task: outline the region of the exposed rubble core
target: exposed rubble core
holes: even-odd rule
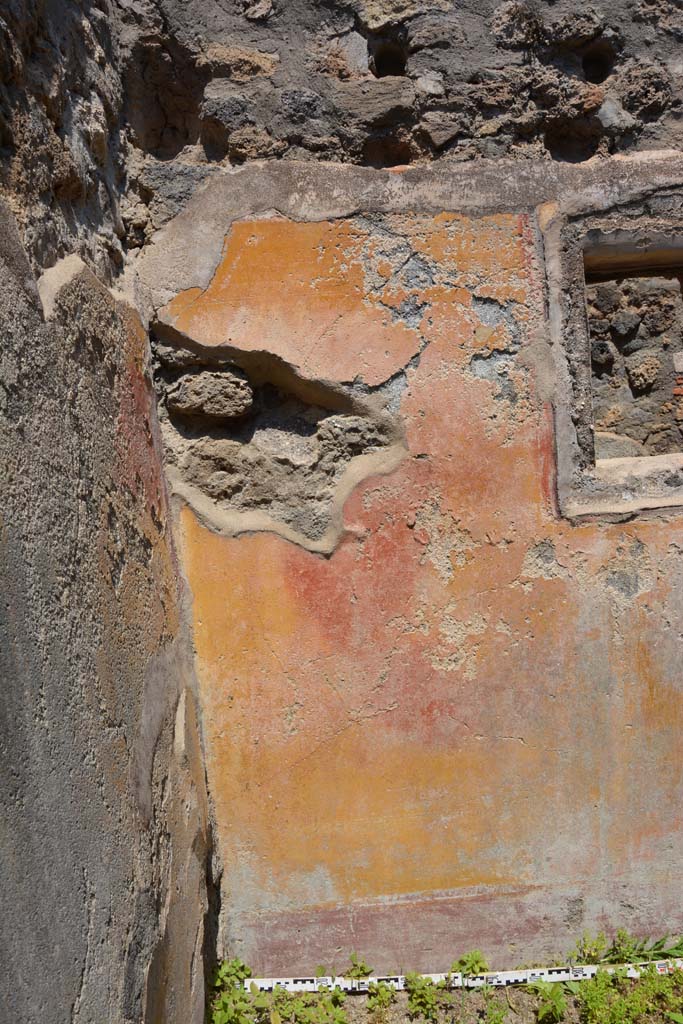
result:
[[[178,123],[173,137],[189,146],[202,146],[212,159],[244,160],[275,156],[302,159],[333,159],[384,166],[447,155],[457,160],[516,152],[527,155],[579,160],[647,143],[666,120],[669,136],[680,98],[673,78],[681,71],[665,63],[674,43],[665,27],[656,32],[656,11],[651,5],[645,21],[634,19],[626,4],[604,13],[591,5],[576,13],[569,4],[528,4],[515,0],[494,4],[385,4],[348,1],[318,8],[306,3],[273,4],[259,19],[236,10],[229,15],[211,3],[165,4],[166,28],[175,32],[174,45],[183,47],[183,63],[192,63],[191,92],[174,105],[178,74],[172,59],[167,59],[164,124]],[[159,41],[144,16],[137,16],[142,33],[130,57],[129,68],[145,68],[144,75],[157,74]],[[154,156],[176,155],[146,128],[136,132],[135,141]],[[162,120],[147,103],[146,117]],[[296,62],[290,57],[297,45],[302,56]],[[137,106],[129,116],[136,123]],[[188,101],[194,109],[188,121]]]
[[[245,357],[238,350],[226,357],[205,348],[201,353],[157,343],[157,387],[160,398],[160,415],[167,467],[191,490],[201,492],[215,504],[215,509],[245,514],[255,511],[268,518],[254,521],[245,515],[242,529],[256,529],[282,523],[305,543],[320,541],[328,532],[340,481],[360,456],[401,445],[401,424],[384,408],[385,402],[376,402],[354,389],[316,384],[308,401],[300,396],[308,390],[293,376],[267,361],[252,370],[253,381],[233,360]]]
[[[587,292],[592,368],[593,406],[596,458],[683,452],[683,391],[678,383],[683,367],[677,372],[675,365],[676,353],[683,360],[683,304],[680,275],[627,277],[588,285]]]
[[[120,198],[125,189],[125,144],[121,121],[121,89],[118,68],[118,32],[115,5],[106,0],[63,4],[57,0],[10,0],[0,6],[0,197],[5,198],[19,222],[24,243],[34,269],[52,265],[60,257],[76,250],[106,282],[121,268],[126,227],[120,216]]]

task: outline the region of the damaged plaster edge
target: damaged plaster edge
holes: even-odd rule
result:
[[[674,471],[683,469],[683,453],[669,453],[657,455],[620,457],[596,460],[596,475],[607,482],[626,485],[633,478],[646,479],[654,473],[665,471]]]
[[[678,488],[671,496],[661,496],[625,498],[588,499],[584,501],[576,500],[565,500],[563,507],[563,516],[571,521],[587,519],[598,516],[629,516],[637,514],[643,511],[679,510],[683,505],[683,488]]]
[[[253,510],[241,512],[225,509],[199,489],[183,480],[176,468],[170,465],[166,467],[168,482],[173,494],[180,498],[194,512],[201,523],[212,532],[228,537],[237,537],[245,534],[269,532],[312,553],[328,557],[333,554],[347,530],[344,524],[343,511],[347,500],[359,484],[375,476],[384,476],[392,474],[409,453],[403,444],[395,444],[377,451],[365,453],[352,459],[336,486],[330,509],[329,524],[322,537],[313,540],[263,511]]]
[[[387,411],[386,404],[378,394],[379,390],[408,369],[410,362],[371,388],[370,394],[363,394],[353,387],[354,381],[341,381],[318,376],[307,376],[302,367],[267,349],[245,349],[233,344],[206,345],[180,330],[162,311],[149,325],[148,336],[173,348],[182,349],[196,357],[198,364],[217,369],[226,364],[233,364],[246,373],[252,383],[258,385],[271,384],[288,392],[301,401],[311,404],[318,404],[337,412],[348,412],[375,417],[395,416]],[[404,436],[401,429],[397,434],[397,440]]]
[[[45,321],[52,319],[58,297],[62,289],[82,273],[86,272],[104,288],[105,287],[78,254],[71,254],[60,259],[43,273],[37,281],[38,291],[43,309],[43,316]]]
[[[558,203],[547,203],[538,208],[536,214],[542,241],[547,295],[547,326],[554,377],[551,400],[554,424],[555,473],[555,504],[567,515],[564,505],[564,495],[571,491],[575,468],[580,456],[576,425],[571,414],[569,398],[573,390],[568,358],[563,343],[564,318],[562,312],[564,269],[561,253],[563,217]],[[563,438],[563,443],[558,443],[559,438]]]
[[[661,480],[663,475],[680,473],[683,469],[683,454],[664,454],[652,456],[623,457],[596,460],[595,467],[591,475],[598,485],[604,485],[618,489],[618,494],[592,495],[588,491],[585,497],[571,496],[564,501],[564,514],[571,518],[609,514],[632,514],[642,510],[679,509],[683,506],[683,485],[667,487],[668,493],[661,493]],[[639,492],[634,495],[632,491],[642,485],[650,486],[655,493]]]
[[[662,188],[683,184],[683,153],[657,150],[630,155],[595,158],[580,165],[535,161],[522,165],[516,160],[479,161],[475,178],[469,165],[448,165],[410,168],[400,173],[329,163],[255,162],[211,179],[193,197],[184,210],[153,235],[119,280],[119,287],[138,308],[145,321],[179,292],[207,287],[221,259],[226,238],[234,221],[252,217],[279,216],[302,222],[346,218],[358,213],[433,213],[448,212],[472,215],[531,212],[541,204],[561,197],[564,213],[600,208],[605,209]]]

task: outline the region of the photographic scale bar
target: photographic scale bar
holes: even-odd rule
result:
[[[596,976],[599,970],[609,973],[625,971],[628,978],[638,978],[643,967],[654,967],[658,974],[665,975],[683,967],[683,958],[620,965],[578,965],[486,973],[478,975],[449,974],[425,974],[420,977],[431,979],[435,983],[448,981],[450,988],[478,989],[485,986],[494,987],[504,987],[512,985],[529,985],[538,981],[551,982],[566,982],[587,980]],[[368,991],[370,984],[384,983],[400,992],[406,988],[405,975],[373,976],[361,979],[326,976],[321,977],[253,978],[245,980],[244,987],[248,990],[253,984],[259,991],[271,992],[277,987],[293,993],[325,991],[337,987],[348,993],[362,994]]]

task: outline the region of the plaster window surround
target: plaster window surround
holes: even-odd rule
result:
[[[569,518],[611,515],[628,517],[658,509],[683,507],[683,450],[656,454],[602,457],[599,447],[596,455],[596,428],[587,289],[596,282],[673,278],[683,265],[683,194],[677,190],[657,192],[623,205],[600,209],[596,200],[593,208],[585,195],[582,209],[562,207],[562,203],[540,209],[540,221],[548,265],[548,293],[550,332],[556,370],[554,405],[557,469],[557,495],[560,512]],[[675,372],[680,375],[683,360],[679,353],[668,354]],[[673,389],[672,405],[682,404]]]

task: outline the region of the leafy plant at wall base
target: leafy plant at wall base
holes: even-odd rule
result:
[[[567,1008],[567,1001],[561,984],[557,982],[551,983],[543,981],[538,981],[527,987],[541,998],[537,1010],[537,1019],[540,1024],[554,1024],[562,1020]]]
[[[569,954],[569,959],[583,963],[597,963],[602,962],[608,948],[608,942],[604,933],[600,932],[593,938],[589,932],[585,931],[582,937],[576,944],[574,950]]]
[[[438,1009],[437,989],[432,979],[423,977],[415,973],[408,973],[405,978],[405,984],[408,995],[408,1013],[411,1018],[420,1017],[429,1021],[436,1021]]]
[[[370,1013],[373,1018],[378,1024],[386,1020],[389,1007],[396,1001],[396,993],[393,987],[382,981],[370,983],[368,990],[368,997],[367,1006]]]
[[[216,971],[213,988],[217,991],[211,1003],[211,1024],[253,1024],[254,1018],[254,1011],[251,995],[243,988],[243,982],[251,976],[251,969],[237,958],[220,964]]]
[[[489,964],[483,953],[479,950],[473,950],[465,953],[454,962],[451,968],[452,973],[461,973],[467,976],[483,974],[490,970]]]
[[[485,1016],[484,1018],[485,1024],[505,1024],[507,1016],[507,1011],[504,1005],[499,999],[494,996],[492,989],[488,986],[484,986],[482,990],[485,1006]]]
[[[345,993],[338,987],[321,992],[296,994],[290,993],[278,986],[270,998],[270,1024],[282,1024],[286,1022],[293,1024],[348,1024],[347,1017],[343,1007],[346,997]],[[267,1017],[257,1015],[256,1024],[267,1024]]]
[[[668,935],[657,940],[645,939],[638,939],[623,929],[619,929],[612,943],[604,957],[602,962],[611,963],[621,963],[642,962],[683,957],[683,936],[675,940]]]
[[[625,970],[610,974],[601,970],[592,980],[582,983],[577,999],[582,1024],[641,1024],[679,1017],[677,1024],[683,1024],[683,972],[676,970],[661,976],[653,966],[642,970],[638,980],[628,979]]]
[[[353,952],[350,955],[350,966],[345,973],[347,978],[354,979],[363,979],[369,977],[373,972],[373,968],[369,966],[363,959],[359,959],[357,953]]]
[[[252,971],[245,963],[238,958],[228,961],[223,961],[216,970],[214,984],[214,989],[220,989],[236,987],[252,976]]]
[[[619,929],[610,944],[603,932],[592,938],[589,933],[585,933],[570,955],[570,959],[586,963],[599,963],[618,964],[645,962],[683,957],[683,936],[675,939],[667,935],[657,940],[637,938],[624,929]]]

